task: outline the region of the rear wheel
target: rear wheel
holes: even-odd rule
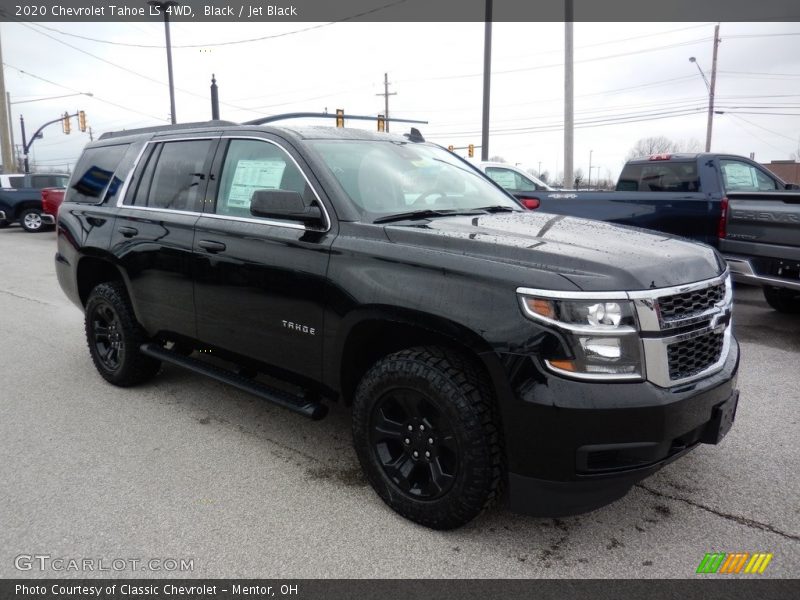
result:
[[[434,347],[424,347],[401,351],[385,357],[370,369],[360,382],[354,398],[353,425],[355,447],[366,476],[378,494],[391,508],[408,519],[435,529],[451,529],[467,523],[489,506],[498,494],[503,470],[500,436],[488,381],[475,366],[458,354]]]
[[[42,231],[45,227],[44,221],[42,219],[41,212],[39,209],[32,208],[24,210],[20,215],[19,220],[20,224],[26,232],[33,233]]]
[[[783,313],[794,314],[800,314],[800,291],[785,288],[769,287],[764,287],[763,291],[767,303],[775,310]]]
[[[124,387],[135,385],[151,378],[157,373],[160,367],[160,362],[141,353],[138,348],[149,339],[143,329],[136,320],[124,286],[119,282],[107,282],[99,285],[93,289],[86,304],[85,315],[85,332],[91,356],[95,366],[102,377],[113,384]]]

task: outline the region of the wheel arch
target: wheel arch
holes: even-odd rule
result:
[[[113,281],[120,281],[127,287],[127,281],[112,255],[99,252],[93,252],[82,256],[78,262],[76,270],[76,281],[78,294],[82,306],[85,306],[92,289],[102,283]]]
[[[344,402],[350,405],[356,386],[366,371],[382,357],[402,349],[417,346],[443,346],[460,352],[478,364],[491,379],[484,357],[491,354],[491,347],[480,335],[467,327],[449,319],[428,313],[385,306],[373,306],[357,310],[346,317],[342,324],[341,332],[331,353],[337,360],[329,366],[329,386],[339,391]]]

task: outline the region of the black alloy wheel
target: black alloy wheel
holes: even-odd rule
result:
[[[447,418],[439,412],[430,400],[416,390],[405,388],[397,388],[387,392],[377,400],[370,422],[370,441],[373,453],[389,479],[400,489],[411,497],[423,500],[433,500],[446,494],[452,487],[457,475],[460,455],[457,439]]]

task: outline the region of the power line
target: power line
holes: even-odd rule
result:
[[[22,74],[55,86],[80,94],[80,91],[65,85],[57,83],[14,66],[4,62],[3,65],[12,69]],[[128,107],[124,106],[106,99],[94,95],[89,98],[134,113],[154,119],[167,121],[168,120]]]

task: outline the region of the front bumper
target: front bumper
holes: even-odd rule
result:
[[[508,377],[505,400],[502,385],[499,392],[509,474],[509,498],[511,509],[517,512],[539,516],[560,516],[593,510],[623,496],[634,484],[703,443],[716,443],[732,422],[738,397],[735,387],[739,361],[739,345],[732,339],[729,353],[721,369],[708,377],[671,388],[661,388],[649,382],[629,383],[590,383],[566,379],[544,371],[531,358],[528,372],[516,365],[516,374]]]

